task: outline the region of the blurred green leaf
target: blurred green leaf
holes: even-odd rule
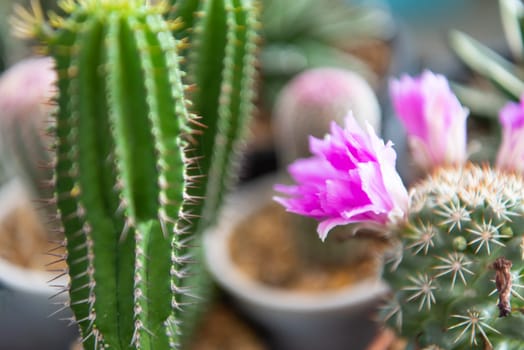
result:
[[[459,31],[452,31],[450,35],[450,43],[456,54],[474,71],[488,79],[502,90],[510,98],[518,100],[524,89],[524,82],[519,78],[524,76],[524,72],[518,67],[511,63],[495,52],[466,34]]]
[[[502,23],[507,43],[515,59],[521,63],[524,58],[524,53],[522,29],[523,21],[524,7],[520,0],[499,0],[499,5]]]
[[[498,119],[498,112],[504,105],[507,101],[505,97],[495,92],[477,89],[469,86],[457,83],[451,83],[451,87],[454,92],[462,103],[470,109],[471,114],[493,120]]]

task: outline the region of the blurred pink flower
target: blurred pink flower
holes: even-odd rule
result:
[[[520,103],[509,102],[499,111],[499,119],[503,127],[502,138],[502,142],[498,151],[496,163],[497,167],[517,171],[524,174],[524,96],[522,96]]]
[[[413,78],[404,74],[399,80],[391,80],[390,85],[390,93],[395,111],[407,131],[408,139],[412,154],[417,164],[426,171],[437,166],[453,164],[462,164],[467,160],[466,143],[466,121],[469,111],[461,105],[457,98],[450,89],[448,82],[444,76],[425,71],[418,77]]]
[[[351,114],[346,117],[344,130],[334,122],[331,123],[331,132],[322,139],[310,137],[310,147],[313,157],[297,160],[289,166],[288,170],[297,185],[276,185],[274,189],[290,197],[274,197],[280,203],[290,212],[314,218],[320,221],[317,231],[321,239],[325,240],[329,231],[336,226],[359,222],[371,222],[385,224],[390,220],[403,216],[407,209],[408,199],[407,191],[395,169],[396,154],[390,141],[385,145],[368,123],[366,132],[361,128]]]

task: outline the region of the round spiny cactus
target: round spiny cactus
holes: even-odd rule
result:
[[[397,225],[398,236],[404,243],[384,273],[395,294],[383,310],[383,315],[402,335],[412,340],[409,349],[524,349],[524,283],[518,281],[524,278],[524,179],[519,175],[469,163],[465,166],[440,168],[411,189],[408,219]]]

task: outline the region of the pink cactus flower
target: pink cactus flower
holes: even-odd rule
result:
[[[275,190],[290,197],[274,197],[280,203],[290,212],[314,218],[320,221],[317,231],[321,239],[325,240],[330,230],[336,226],[360,222],[386,223],[404,216],[408,202],[408,194],[395,168],[396,154],[390,141],[386,145],[375,133],[368,123],[366,131],[361,128],[350,113],[345,119],[345,128],[343,129],[334,122],[331,123],[331,132],[322,139],[310,137],[310,150],[314,156],[297,160],[289,166],[288,170],[297,185],[276,185]]]
[[[444,76],[425,71],[418,77],[413,78],[404,74],[399,80],[392,80],[390,84],[390,93],[395,111],[407,131],[410,148],[416,163],[425,171],[441,165],[462,164],[467,160],[466,142],[466,121],[469,111],[461,105],[457,98],[450,89],[448,82]]]
[[[509,102],[499,111],[499,119],[503,127],[502,140],[497,156],[496,163],[497,167],[510,170],[514,170],[524,175],[524,95],[522,95],[520,103]]]

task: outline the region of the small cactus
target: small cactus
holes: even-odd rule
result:
[[[51,101],[55,92],[56,73],[53,69],[53,63],[51,59],[47,58],[31,58],[23,60],[11,67],[0,76],[0,119],[1,149],[2,161],[8,170],[25,180],[28,186],[33,192],[43,196],[48,196],[51,192],[42,189],[41,181],[49,177],[49,170],[41,166],[50,159],[48,150],[50,139],[45,133],[45,127],[55,109]]]
[[[398,259],[393,259],[390,266],[385,268],[384,276],[394,291],[394,297],[383,310],[388,323],[420,346],[437,346],[443,349],[490,349],[497,345],[496,349],[522,349],[524,345],[504,347],[524,340],[522,329],[524,325],[524,284],[520,281],[524,276],[524,237],[521,232],[524,221],[524,181],[520,175],[483,166],[468,163],[463,166],[438,168],[435,172],[411,188],[407,220],[395,227],[399,239],[404,242]]]
[[[201,295],[195,284],[193,261],[199,257],[193,241],[203,227],[196,218],[212,217],[218,208],[233,157],[231,153],[236,148],[251,110],[252,66],[255,44],[253,3],[247,0],[217,0],[203,2],[203,18],[214,16],[208,26],[196,19],[195,41],[204,37],[211,42],[215,36],[223,37],[223,45],[196,52],[194,59],[201,60],[201,55],[218,59],[219,66],[211,69],[203,80],[195,79],[195,92],[191,94],[180,66],[182,45],[173,34],[182,27],[179,20],[166,20],[168,8],[164,2],[154,4],[146,0],[68,0],[60,2],[65,18],[52,14],[46,22],[40,8],[33,1],[33,14],[21,9],[15,23],[19,35],[39,38],[44,44],[43,51],[54,58],[58,79],[57,111],[54,131],[56,159],[53,163],[55,196],[49,201],[58,207],[57,219],[61,222],[68,269],[60,272],[70,277],[70,282],[59,293],[69,293],[70,301],[63,309],[72,308],[86,349],[167,349],[180,347],[184,342],[195,312],[195,295]],[[208,86],[207,81],[219,86],[219,94],[209,95],[206,103],[194,98]],[[202,117],[192,115],[193,107]]]
[[[281,165],[286,165],[298,158],[306,157],[309,153],[307,140],[309,136],[321,137],[328,131],[330,120],[342,121],[349,110],[353,111],[354,115],[363,127],[368,122],[377,132],[381,128],[381,118],[378,100],[371,87],[365,79],[355,72],[345,69],[324,67],[303,71],[286,84],[280,93],[274,108],[275,140]]]

